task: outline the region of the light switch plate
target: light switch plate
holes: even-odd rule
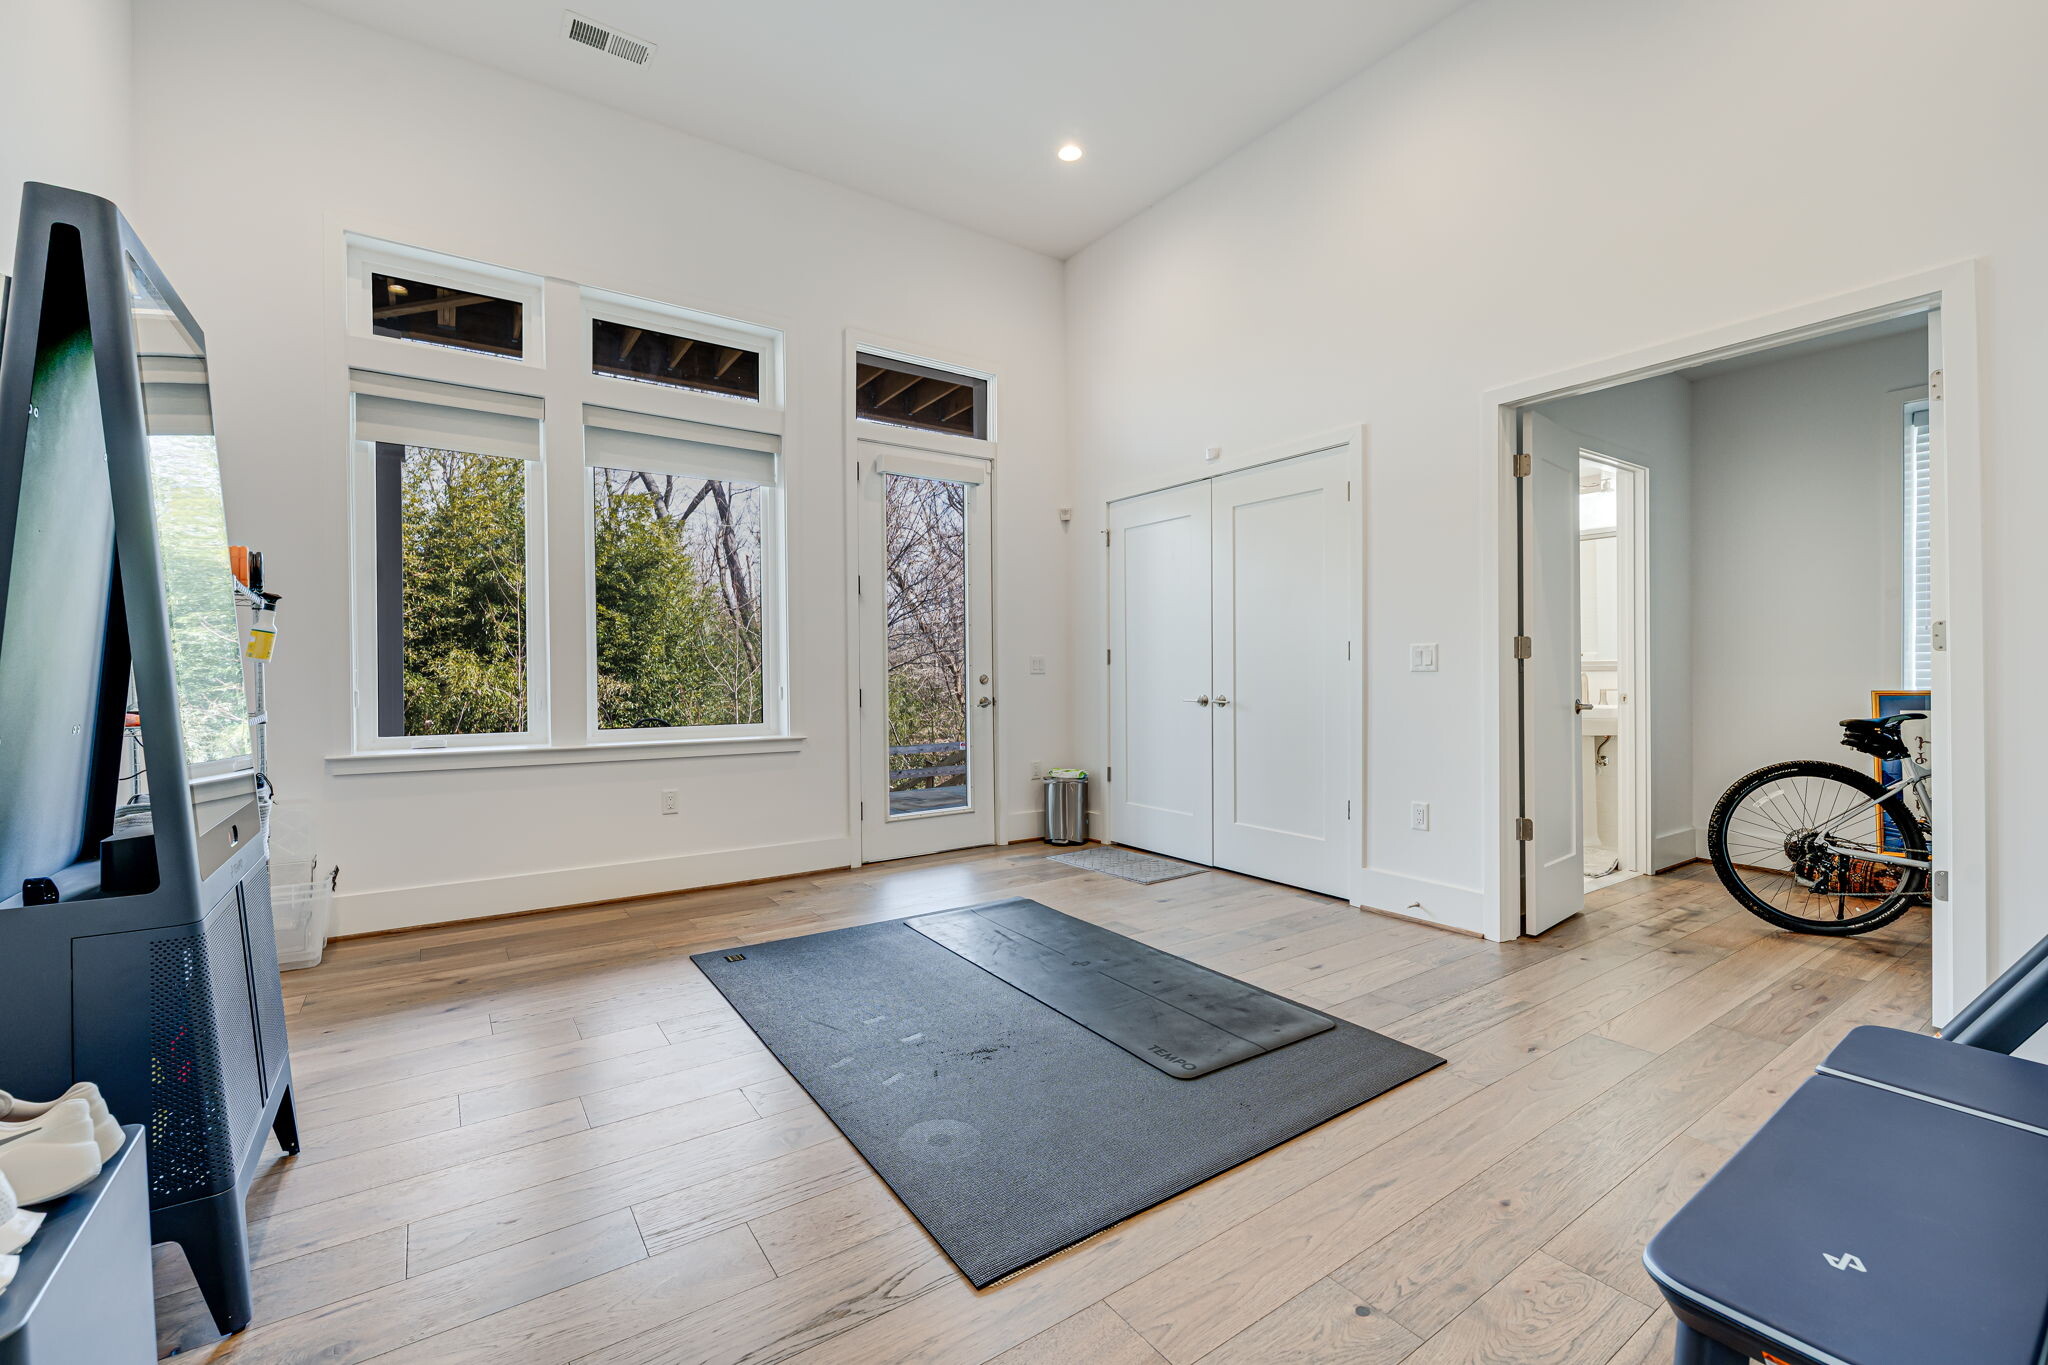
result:
[[[1438,670],[1438,647],[1434,642],[1425,644],[1411,644],[1410,649],[1410,672],[1433,672]]]
[[[1043,675],[1047,673],[1046,656],[1030,656],[1028,666],[1030,675]]]

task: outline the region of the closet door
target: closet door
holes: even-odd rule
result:
[[[1213,862],[1221,867],[1339,897],[1351,892],[1350,822],[1346,791],[1351,767],[1347,643],[1352,637],[1347,586],[1355,575],[1343,454],[1333,450],[1217,478],[1212,487],[1211,719],[1213,728]]]
[[[1113,503],[1110,509],[1109,582],[1111,781],[1107,783],[1111,837],[1118,843],[1201,863],[1211,862],[1211,720],[1210,485],[1206,481]]]

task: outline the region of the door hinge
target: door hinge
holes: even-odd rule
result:
[[[1947,627],[1945,621],[1933,621],[1930,626],[1930,648],[1935,651],[1946,651]]]
[[[864,821],[865,817],[865,803],[863,799],[859,804],[860,819]]]
[[[1514,837],[1517,842],[1529,842],[1534,840],[1534,821],[1527,817],[1519,817],[1514,822]]]
[[[857,709],[864,708],[864,688],[857,689]]]
[[[864,597],[864,576],[857,574],[856,579],[856,593],[857,597]]]
[[[1346,493],[1346,501],[1349,502],[1353,500],[1353,486],[1351,481],[1347,480],[1345,485]]]
[[[1942,370],[1935,370],[1930,373],[1929,380],[1929,397],[1933,400],[1938,400],[1944,398],[1944,375]]]
[[[1533,471],[1533,455],[1526,452],[1518,452],[1513,457],[1513,468],[1514,476],[1518,478],[1529,477]]]
[[[1351,800],[1347,800],[1346,805],[1346,819],[1350,820],[1352,817],[1353,804]]]
[[[1514,659],[1525,660],[1533,658],[1533,638],[1526,635],[1519,635],[1514,638],[1512,646]]]
[[[1105,782],[1113,782],[1113,766],[1106,766],[1105,771]]]
[[[1950,898],[1949,875],[1948,870],[1936,870],[1932,876],[1932,895],[1934,899],[1946,902]]]
[[[1106,666],[1110,666],[1113,662],[1113,651],[1110,649],[1105,649],[1105,662]]]
[[[1106,529],[1103,532],[1105,548],[1110,546],[1112,534],[1110,530]]]

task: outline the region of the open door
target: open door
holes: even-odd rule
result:
[[[1520,635],[1525,643],[1519,661],[1522,869],[1522,931],[1538,935],[1584,908],[1583,808],[1579,682],[1580,640],[1578,489],[1580,457],[1579,441],[1547,417],[1526,411],[1521,415],[1522,451],[1531,456],[1516,481],[1520,524]]]

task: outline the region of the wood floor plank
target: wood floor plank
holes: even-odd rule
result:
[[[435,1335],[379,1358],[379,1365],[558,1365],[603,1351],[616,1342],[767,1283],[774,1275],[744,1227],[730,1229],[524,1302]]]
[[[758,1120],[734,1091],[682,1108],[701,1113],[700,1132],[673,1131],[662,1141],[618,1160],[587,1165],[546,1181],[500,1180],[493,1195],[441,1210],[423,1209],[410,1220],[409,1233],[412,1272],[452,1263],[529,1237],[547,1235],[601,1210],[624,1209],[668,1192],[688,1188],[817,1144],[837,1141],[836,1131],[817,1111],[797,1111]],[[744,1110],[743,1119],[725,1121]]]
[[[1589,1034],[1310,1185],[1113,1295],[1108,1302],[1175,1365],[1187,1365],[1332,1271],[1493,1162],[1500,1151],[1527,1141],[1651,1059],[1649,1054]]]
[[[1604,1365],[1650,1316],[1651,1310],[1572,1268],[1539,1253],[1408,1358],[1408,1365],[1473,1365],[1477,1362],[1512,1361],[1519,1365]]]
[[[1662,1296],[1642,1266],[1642,1251],[1653,1234],[1724,1164],[1730,1153],[1683,1135],[1674,1138],[1546,1244],[1543,1251],[1643,1303],[1659,1303]]]
[[[549,1238],[536,1239],[309,1312],[252,1327],[234,1342],[233,1360],[254,1365],[342,1365],[373,1358],[564,1287],[644,1259],[646,1254],[630,1214],[623,1211],[598,1217]]]
[[[1097,1303],[996,1357],[989,1365],[1120,1365],[1163,1365],[1163,1359],[1105,1304]]]
[[[1642,1241],[1853,1025],[1927,1029],[1930,918],[1924,911],[1847,941],[1787,936],[1736,907],[1704,865],[1609,885],[1540,940],[1501,945],[1217,871],[1147,887],[1055,864],[1029,844],[335,944],[323,965],[287,975],[305,1155],[268,1161],[249,1196],[260,1308],[255,1330],[218,1342],[177,1254],[157,1256],[165,1349],[188,1361],[381,1360],[407,1365],[558,1365],[621,1361],[820,1365],[1307,1362],[1661,1365],[1671,1355],[1670,1320],[1638,1266]],[[986,1291],[974,1291],[688,958],[694,953],[1011,896],[1024,895],[1447,1055],[1444,1066]]]
[[[1410,1357],[1422,1340],[1332,1280],[1324,1278],[1201,1358],[1200,1365],[1393,1365]]]
[[[1608,1089],[1331,1273],[1332,1278],[1421,1337],[1433,1336],[1628,1176],[1641,1161],[1770,1059],[1775,1051],[1768,1043],[1729,1030],[1710,1027],[1681,1042]]]

